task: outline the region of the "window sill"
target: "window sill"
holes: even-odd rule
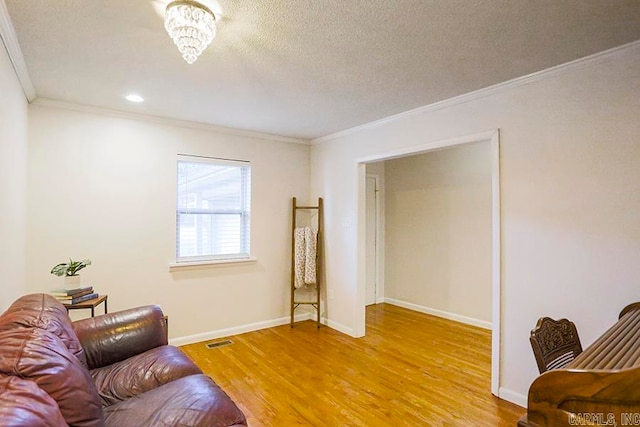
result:
[[[177,271],[199,269],[216,267],[221,266],[227,266],[237,264],[244,264],[253,263],[257,262],[257,258],[253,257],[248,258],[228,259],[211,260],[201,261],[181,262],[177,263],[175,262],[169,264],[169,272],[173,272]]]

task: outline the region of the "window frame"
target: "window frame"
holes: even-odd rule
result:
[[[200,156],[179,154],[176,163],[175,219],[175,244],[174,249],[175,263],[170,263],[170,270],[176,267],[185,266],[195,266],[212,264],[233,263],[251,261],[256,261],[250,254],[251,244],[251,162],[247,161]],[[180,205],[180,163],[205,164],[220,166],[235,167],[240,168],[240,190],[239,194],[240,204],[240,209],[200,208],[186,208]],[[213,218],[218,215],[240,215],[240,234],[239,238],[240,252],[236,253],[212,254],[200,255],[180,256],[180,235],[181,215],[189,215],[187,214],[208,215]],[[196,236],[196,245],[202,245],[201,239]]]

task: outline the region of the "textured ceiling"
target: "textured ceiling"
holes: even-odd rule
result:
[[[521,76],[640,39],[640,0],[259,0],[249,1],[219,0],[215,8],[223,13],[215,40],[192,66],[184,61],[163,28],[163,20],[156,11],[161,0],[5,0],[38,97],[306,139],[316,138]],[[139,105],[127,103],[122,96],[130,92],[142,94],[147,101]]]

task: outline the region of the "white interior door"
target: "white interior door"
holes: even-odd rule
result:
[[[366,273],[366,305],[376,304],[377,282],[377,220],[377,180],[375,177],[367,176],[366,181]]]

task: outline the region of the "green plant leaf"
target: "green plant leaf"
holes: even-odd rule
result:
[[[67,263],[61,263],[54,266],[51,270],[51,274],[53,274],[57,276],[62,276],[66,274],[67,267]]]
[[[79,261],[74,261],[69,257],[69,263],[62,263],[58,264],[52,268],[51,273],[57,276],[76,276],[79,271],[91,264],[91,260],[86,259]]]

